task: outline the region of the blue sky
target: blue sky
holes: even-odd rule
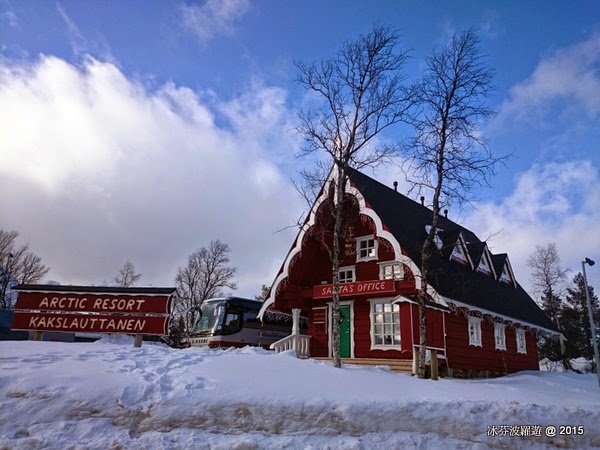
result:
[[[1,228],[17,230],[52,269],[50,277],[64,283],[99,283],[109,280],[128,257],[137,265],[146,284],[171,284],[176,269],[193,250],[217,238],[231,243],[233,263],[239,268],[239,295],[254,295],[262,283],[270,284],[294,236],[293,230],[276,233],[295,221],[305,208],[288,181],[305,162],[294,158],[299,142],[292,129],[305,98],[295,80],[294,59],[309,62],[331,56],[343,41],[368,31],[376,20],[401,29],[401,46],[411,54],[406,70],[410,80],[419,76],[429,51],[444,44],[453,32],[478,27],[482,46],[496,72],[494,94],[489,103],[498,114],[482,127],[495,152],[515,154],[492,180],[492,187],[475,193],[476,207],[452,211],[456,219],[490,241],[491,251],[509,253],[519,280],[526,285],[529,274],[525,261],[536,245],[556,242],[564,264],[576,271],[583,256],[600,259],[600,150],[600,6],[594,1],[562,2],[255,1],[233,0],[188,2],[164,1],[62,2],[0,0],[0,116],[5,130],[0,137],[0,191],[11,193],[0,198]],[[395,166],[377,169],[375,176],[386,184],[402,177]],[[410,131],[399,129],[388,132],[385,139],[398,139]],[[600,279],[591,268],[590,277],[598,286]]]

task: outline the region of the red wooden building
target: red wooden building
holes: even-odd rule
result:
[[[411,366],[419,340],[416,281],[420,276],[420,251],[432,218],[432,211],[358,171],[348,170],[349,181],[346,187],[347,206],[351,219],[345,228],[343,259],[340,270],[341,338],[341,358],[404,360]],[[435,350],[442,364],[456,376],[509,373],[521,370],[538,370],[537,336],[541,333],[557,334],[557,329],[516,280],[507,254],[494,254],[473,232],[442,216],[436,241],[437,249],[429,281],[431,301],[426,308],[428,351]],[[331,357],[331,264],[326,244],[331,237],[331,175],[321,192],[279,271],[261,311],[261,316],[275,311],[299,314],[308,319],[308,335],[299,335],[298,330],[274,349],[294,348],[293,343],[302,344],[311,357]]]

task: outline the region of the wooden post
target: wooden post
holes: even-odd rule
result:
[[[143,335],[139,334],[137,335],[135,335],[134,346],[134,347],[138,348],[142,346]]]
[[[432,349],[430,353],[431,357],[431,379],[434,380],[438,380],[439,376],[438,369],[438,365],[437,350]]]

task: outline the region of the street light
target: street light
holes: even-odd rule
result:
[[[594,353],[596,369],[598,380],[599,387],[600,385],[600,358],[598,348],[596,328],[595,327],[592,312],[591,302],[590,300],[586,273],[585,268],[585,264],[588,264],[591,268],[595,263],[594,261],[586,257],[582,263],[582,270],[584,279],[584,283],[586,298],[588,312],[590,324],[590,328]]]

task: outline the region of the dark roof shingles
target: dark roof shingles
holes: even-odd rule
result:
[[[443,244],[441,252],[432,262],[431,276],[429,281],[439,294],[463,303],[548,329],[557,331],[556,327],[534,301],[517,282],[517,287],[500,282],[489,276],[449,259],[450,252],[460,233],[468,244],[468,250],[474,263],[478,263],[485,245],[474,233],[441,215],[439,225],[443,231],[439,234]],[[348,175],[352,183],[360,192],[417,266],[421,265],[421,248],[426,237],[425,226],[431,225],[433,212],[424,206],[367,176],[353,169],[348,169]],[[494,268],[502,267],[506,258],[501,255],[493,255]]]

